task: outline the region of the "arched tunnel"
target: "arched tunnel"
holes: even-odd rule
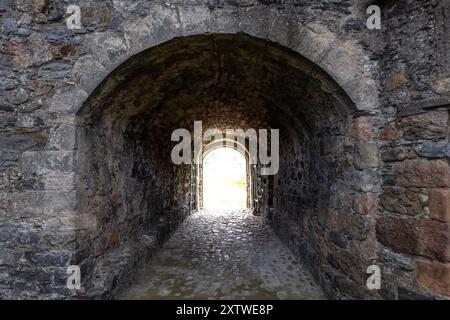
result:
[[[79,123],[77,138],[77,196],[80,214],[89,220],[89,228],[80,228],[78,236],[82,254],[78,257],[83,273],[90,274],[109,291],[119,288],[142,259],[148,259],[173,233],[187,216],[201,209],[201,195],[199,191],[195,164],[174,165],[170,157],[175,142],[171,141],[171,133],[178,128],[187,128],[193,135],[194,121],[202,121],[203,130],[216,128],[223,132],[227,129],[279,129],[279,170],[274,176],[260,175],[261,166],[257,163],[250,179],[257,185],[248,207],[265,221],[322,284],[327,283],[317,265],[323,266],[334,246],[330,238],[337,235],[346,224],[357,223],[347,236],[364,240],[370,231],[365,216],[349,223],[349,199],[357,193],[349,182],[355,168],[346,158],[346,149],[353,147],[350,124],[352,115],[356,109],[350,98],[324,71],[302,56],[278,45],[242,34],[235,35],[217,34],[178,38],[140,53],[125,61],[98,86],[78,113]],[[106,265],[110,268],[107,279],[103,279]],[[328,223],[329,219],[343,219],[334,224]],[[346,242],[345,235],[341,239],[332,241]],[[356,257],[360,252],[350,252]]]

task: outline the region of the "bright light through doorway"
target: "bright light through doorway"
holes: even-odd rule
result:
[[[203,161],[203,204],[204,208],[212,209],[237,208],[247,208],[246,173],[246,158],[240,153],[233,149],[224,147],[213,150],[206,155]]]

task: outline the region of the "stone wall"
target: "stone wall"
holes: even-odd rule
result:
[[[273,202],[268,217],[278,235],[301,257],[331,298],[449,298],[449,233],[448,102],[450,87],[448,63],[448,5],[440,1],[382,1],[382,31],[365,29],[365,7],[360,1],[269,1],[241,0],[237,1],[179,0],[99,1],[73,0],[82,10],[82,30],[68,30],[63,13],[69,1],[13,0],[0,3],[0,298],[112,297],[132,276],[135,265],[149,257],[193,208],[189,206],[190,168],[174,166],[170,161],[170,134],[175,127],[191,129],[194,120],[203,120],[205,128],[279,128],[281,133],[280,173],[273,180]],[[65,288],[67,265],[81,264],[84,289],[74,293]],[[366,269],[369,264],[380,264],[384,281],[380,291],[365,290]]]
[[[390,288],[384,292],[386,298],[394,297],[402,299],[427,298],[436,294],[446,296],[450,294],[449,271],[450,236],[448,212],[448,189],[450,181],[448,161],[449,153],[449,129],[448,96],[450,92],[448,66],[445,50],[448,37],[443,36],[443,32],[448,28],[448,19],[443,20],[444,10],[448,10],[446,3],[433,1],[399,1],[386,4],[384,18],[387,24],[385,38],[387,44],[380,61],[383,72],[383,113],[388,123],[379,129],[378,136],[381,152],[383,171],[383,190],[379,205],[380,213],[377,219],[377,236],[383,256],[387,278]]]

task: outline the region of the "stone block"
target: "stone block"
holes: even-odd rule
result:
[[[67,151],[45,151],[43,152],[24,152],[22,155],[22,167],[24,172],[33,173],[45,174],[52,173],[70,173],[74,170],[73,156],[73,152]]]
[[[402,118],[399,122],[399,127],[403,133],[403,137],[407,140],[413,141],[423,139],[427,140],[438,139],[445,139],[447,134],[448,122],[449,115],[447,111],[430,111],[432,112],[423,113]]]
[[[7,192],[1,192],[0,190],[0,217],[6,217],[8,214],[11,207],[10,196]]]
[[[378,139],[382,141],[393,141],[399,139],[401,136],[401,132],[393,125],[387,125],[382,128],[381,128],[379,132]]]
[[[413,160],[406,160],[400,163],[396,163],[394,169],[396,177],[396,181],[399,186],[406,187],[448,187],[450,183],[450,172],[448,163],[443,160],[433,160],[415,159]]]
[[[418,190],[411,189],[407,189],[396,187],[386,187],[383,193],[380,197],[380,203],[382,207],[386,210],[391,212],[413,216],[416,215],[421,214],[423,210],[427,203],[427,199],[426,195]]]
[[[399,73],[395,73],[390,75],[386,78],[385,84],[386,88],[388,91],[392,91],[397,89],[403,86],[407,81],[404,75]]]
[[[430,191],[429,198],[429,208],[432,219],[438,220],[444,222],[450,222],[450,189],[434,189]]]
[[[71,212],[75,212],[78,206],[76,195],[76,191],[69,191],[65,192],[59,191],[50,191],[45,191],[44,200],[44,212],[49,213]]]
[[[348,298],[358,299],[362,299],[364,296],[364,292],[363,287],[359,284],[356,283],[350,279],[341,275],[337,275],[332,278],[332,285],[335,290],[341,294]]]
[[[361,195],[355,195],[352,206],[355,212],[359,214],[364,215],[374,214],[376,211],[376,196],[373,194],[365,194]]]
[[[382,160],[385,162],[404,161],[402,160],[408,159],[412,159],[416,157],[416,153],[411,149],[403,146],[401,147],[390,148],[382,153]]]
[[[122,36],[120,36],[113,32],[97,32],[86,36],[85,41],[86,46],[91,48],[95,48],[94,54],[97,59],[103,66],[107,68],[115,66],[123,60],[126,55],[128,49]]]
[[[352,126],[350,132],[351,137],[356,140],[359,141],[364,141],[366,142],[370,140],[373,130],[373,119],[370,117],[366,117],[362,116],[353,120]]]
[[[367,266],[364,266],[359,256],[347,250],[341,250],[339,257],[339,262],[342,272],[346,274],[350,278],[357,283],[362,285],[365,281],[366,275],[365,273]]]
[[[0,12],[2,12],[9,11],[11,8],[12,4],[12,0],[4,0],[0,1]]]
[[[346,173],[345,175],[347,184],[350,188],[356,191],[363,192],[375,192],[380,191],[381,187],[380,186],[380,178],[379,173],[371,169],[364,169],[366,170],[358,171],[354,170]]]
[[[87,55],[82,57],[77,61],[73,67],[72,73],[72,77],[77,87],[84,91],[88,93],[92,92],[106,75],[107,75],[107,71],[103,65],[99,63],[97,58],[91,55]]]
[[[21,256],[21,253],[16,250],[12,250],[4,248],[0,248],[0,266],[16,266]]]
[[[29,131],[17,129],[13,131],[6,131],[1,133],[0,146],[0,150],[4,151],[8,150],[17,151],[25,151],[38,150],[42,149],[45,145],[48,138],[47,133],[43,130],[33,131]]]
[[[442,261],[450,261],[450,237],[449,226],[450,225],[429,219],[424,219],[418,220],[389,217],[383,217],[376,220],[376,234],[379,242],[397,252],[427,257],[431,259],[436,259]]]
[[[87,99],[88,95],[84,90],[77,88],[73,86],[67,86],[69,87],[64,87],[56,92],[51,99],[50,111],[55,112],[61,114],[67,114],[76,113],[80,108],[83,102]]]
[[[347,244],[347,241],[343,233],[344,232],[339,232],[331,231],[328,235],[328,239],[332,242],[338,246],[342,248],[346,248]]]
[[[69,74],[72,68],[70,64],[58,62],[53,62],[44,66],[39,69],[38,74],[41,79],[51,80],[52,79],[58,79],[63,78]]]
[[[361,241],[366,239],[368,235],[370,228],[370,224],[368,219],[364,216],[357,214],[348,213],[344,213],[337,216],[338,221],[339,229],[348,239],[356,239]]]
[[[434,159],[445,158],[450,158],[450,145],[448,142],[444,141],[426,141],[415,148],[416,151],[418,155],[422,157]]]
[[[450,263],[442,263],[434,262],[423,260],[418,260],[416,264],[417,266],[417,280],[420,285],[428,289],[446,296],[450,298]]]
[[[45,184],[45,190],[50,191],[73,191],[75,188],[75,174],[73,173],[49,173],[45,175],[44,175],[43,179]]]
[[[22,218],[29,217],[37,217],[41,216],[43,212],[44,202],[44,196],[42,192],[38,191],[29,191],[25,192],[19,192],[11,193],[10,200],[11,198],[11,204],[10,215],[14,217],[18,217]]]
[[[14,237],[13,236],[11,233],[12,230],[8,228],[3,228],[5,229],[0,229],[0,242],[5,242],[10,240]]]
[[[68,265],[69,261],[70,261],[71,255],[70,251],[45,251],[47,252],[42,252],[28,253],[26,256],[29,261],[34,264],[41,266],[63,266]]]
[[[51,150],[62,151],[70,151],[74,150],[76,141],[76,127],[72,125],[62,124],[58,124],[53,127],[50,131],[49,140],[47,145],[47,149]]]
[[[359,142],[355,144],[354,160],[354,164],[357,169],[361,169],[376,168],[379,166],[378,147],[375,143],[369,143]]]
[[[40,237],[39,233],[31,231],[25,230],[20,230],[15,234],[15,238],[16,242],[24,246],[30,246],[34,245],[38,243],[40,239]]]
[[[45,13],[47,10],[49,5],[48,0],[33,0],[32,3],[32,9],[34,13]]]

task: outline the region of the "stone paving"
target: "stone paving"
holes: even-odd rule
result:
[[[189,216],[150,263],[138,269],[136,279],[131,286],[118,296],[119,299],[324,299],[325,297],[321,289],[314,281],[311,275],[304,269],[290,252],[278,239],[270,228],[266,225],[261,217],[254,216],[247,210],[205,211]]]

